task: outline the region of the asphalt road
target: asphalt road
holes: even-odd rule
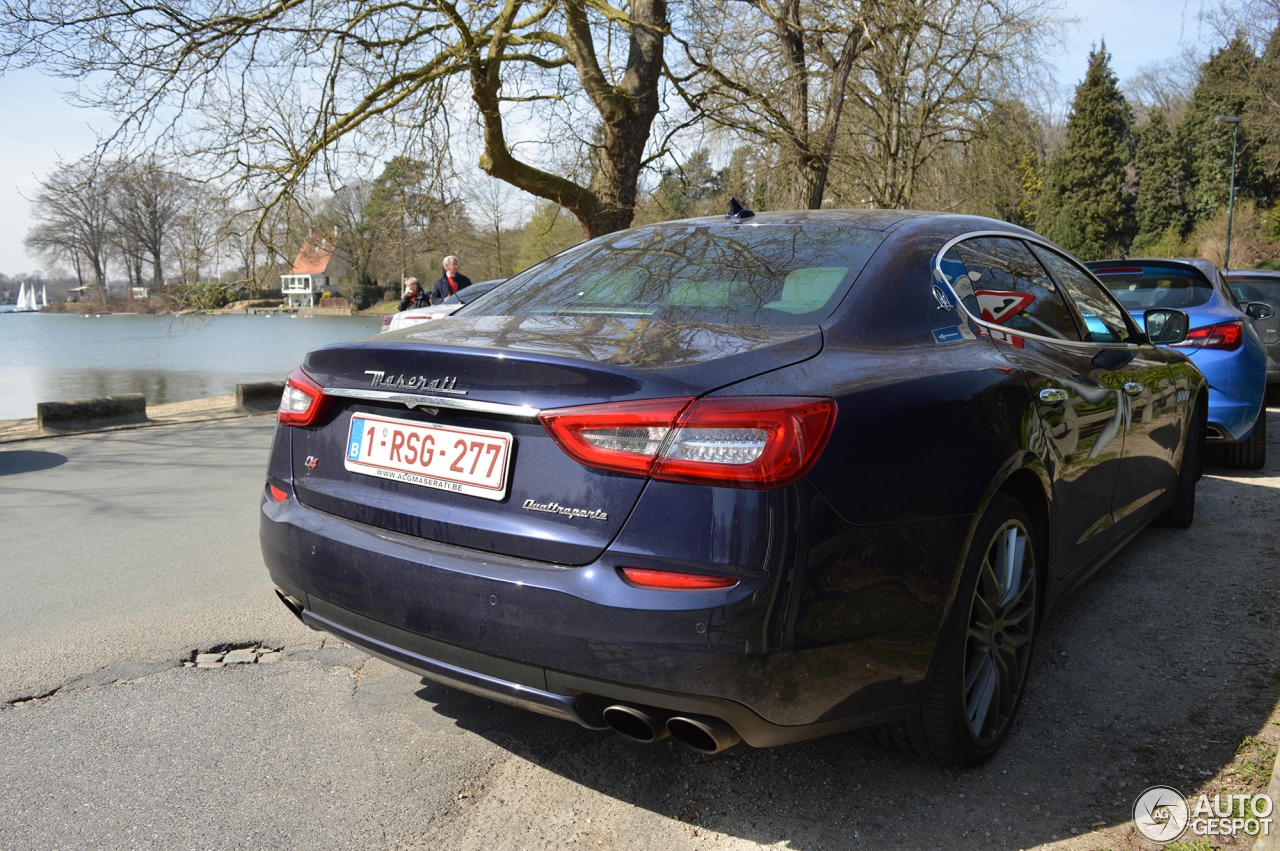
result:
[[[1195,529],[1146,531],[1045,626],[1020,725],[1003,752],[981,769],[961,774],[891,753],[847,735],[763,751],[742,746],[708,759],[665,741],[648,747],[490,702],[415,678],[300,626],[274,598],[257,546],[257,505],[273,421],[252,419],[31,441],[0,450],[0,849],[287,849],[776,848],[1146,848],[1125,825],[1137,790],[1160,781],[1191,789],[1242,774],[1241,735],[1278,738],[1280,573],[1279,443],[1266,471],[1243,475],[1212,466],[1202,483]],[[182,667],[198,651],[248,644],[281,649],[279,661],[212,669]],[[1271,433],[1280,437],[1280,414],[1272,413]]]

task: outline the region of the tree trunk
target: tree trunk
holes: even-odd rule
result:
[[[658,85],[663,65],[663,42],[668,29],[666,0],[635,0],[632,5],[627,64],[620,85],[614,87],[599,65],[584,0],[563,0],[566,28],[563,45],[578,74],[584,89],[600,116],[603,137],[596,168],[588,187],[517,161],[506,144],[499,97],[500,74],[506,31],[498,32],[486,58],[472,57],[471,88],[483,123],[485,147],[478,164],[486,173],[532,194],[552,201],[572,212],[580,222],[585,240],[626,228],[634,217],[638,180],[653,122],[660,108]],[[518,12],[519,0],[510,0],[499,27],[506,27]]]

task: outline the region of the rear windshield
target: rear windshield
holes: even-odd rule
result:
[[[1213,290],[1208,281],[1192,272],[1164,267],[1127,267],[1108,269],[1093,269],[1094,273],[1130,312],[1139,312],[1155,308],[1168,308],[1181,309],[1195,307],[1205,304],[1211,299]]]
[[[548,315],[644,316],[664,320],[730,324],[795,325],[816,323],[830,316],[884,237],[880,233],[853,229],[760,225],[641,229],[610,234],[564,252],[512,278],[475,308],[487,315],[543,316]]]
[[[1228,285],[1240,303],[1251,302],[1264,302],[1280,310],[1280,278],[1265,276],[1240,276],[1232,275],[1227,278]]]

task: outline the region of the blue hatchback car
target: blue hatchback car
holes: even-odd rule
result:
[[[1265,463],[1266,441],[1265,430],[1266,414],[1264,402],[1267,382],[1267,349],[1252,321],[1270,318],[1274,313],[1272,306],[1259,302],[1239,302],[1220,271],[1211,261],[1200,259],[1152,259],[1094,261],[1086,264],[1119,300],[1140,322],[1149,308],[1177,309],[1188,313],[1192,326],[1186,340],[1176,347],[1188,355],[1209,381],[1207,445],[1223,446],[1225,463],[1240,469],[1260,469]]]

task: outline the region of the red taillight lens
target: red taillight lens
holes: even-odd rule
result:
[[[736,578],[730,577],[628,567],[620,567],[620,571],[629,582],[640,587],[668,590],[706,590],[732,587],[739,582]]]
[[[322,387],[312,379],[300,367],[293,370],[287,378],[286,385],[278,411],[278,422],[283,425],[300,426],[310,426],[319,417],[327,403]]]
[[[546,411],[538,417],[550,434],[567,453],[583,464],[600,468],[644,475],[649,474],[659,451],[677,416],[693,400],[682,398],[625,402]]]
[[[836,409],[835,400],[794,397],[726,397],[697,400],[664,399],[548,411],[539,417],[552,436],[569,454],[584,464],[672,481],[750,488],[778,487],[795,481],[813,465],[830,432]]]
[[[285,491],[273,485],[268,484],[267,489],[269,497],[275,502],[278,503],[285,501],[289,495]]]
[[[1215,349],[1230,351],[1238,350],[1243,344],[1244,338],[1244,330],[1243,321],[1238,320],[1194,329],[1189,332],[1185,341],[1176,345],[1176,347]]]

